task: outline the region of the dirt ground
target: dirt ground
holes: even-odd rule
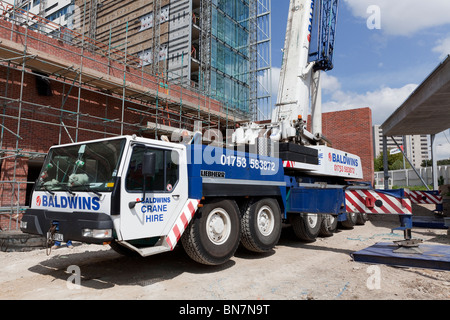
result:
[[[81,299],[153,299],[240,300],[384,300],[388,299],[431,300],[450,300],[450,272],[415,268],[402,268],[383,265],[371,265],[353,261],[351,254],[379,242],[389,242],[403,239],[403,231],[391,232],[391,228],[399,226],[396,217],[375,216],[363,226],[356,226],[351,230],[341,230],[329,238],[318,238],[313,244],[296,241],[290,229],[284,229],[281,240],[274,250],[266,254],[251,254],[241,247],[229,262],[221,266],[204,266],[191,261],[180,246],[171,252],[145,258],[120,256],[108,247],[75,243],[75,249],[61,248],[53,251],[49,257],[43,249],[26,252],[0,252],[0,299]],[[450,244],[446,230],[413,228],[413,238],[423,239],[426,244]],[[77,287],[76,272],[82,276]]]

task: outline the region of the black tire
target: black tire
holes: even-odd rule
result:
[[[368,214],[366,213],[358,213],[357,216],[356,225],[364,225],[367,220],[368,222]]]
[[[202,264],[211,265],[218,265],[227,262],[234,254],[240,242],[241,230],[241,224],[239,210],[235,202],[230,200],[215,200],[204,205],[196,214],[181,238],[182,244],[186,252],[193,260]]]
[[[241,222],[242,235],[241,240],[242,245],[247,249],[253,252],[267,252],[274,248],[278,242],[281,234],[282,225],[281,216],[281,211],[278,203],[275,199],[265,198],[250,204],[244,212]]]
[[[330,214],[327,214],[323,216],[322,223],[319,232],[319,236],[326,237],[334,236],[332,235],[337,231],[338,222],[338,217]]]
[[[314,242],[318,235],[320,230],[322,218],[321,214],[309,214],[303,213],[305,214],[294,214],[290,217],[290,221],[292,225],[296,237],[303,241],[310,242]]]
[[[356,224],[358,214],[354,212],[348,212],[347,215],[347,219],[344,221],[340,221],[340,226],[345,229],[352,229]]]

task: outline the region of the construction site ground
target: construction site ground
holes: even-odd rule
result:
[[[364,226],[356,226],[350,230],[339,230],[333,237],[319,238],[313,243],[298,242],[289,228],[284,229],[279,243],[274,250],[265,254],[253,254],[240,247],[231,261],[219,266],[203,266],[191,260],[179,244],[174,251],[144,258],[121,256],[106,246],[91,245],[75,243],[73,249],[62,247],[52,251],[48,257],[44,248],[25,252],[0,252],[0,299],[8,300],[25,299],[78,299],[191,300],[391,300],[450,300],[450,272],[427,269],[396,267],[385,265],[372,265],[353,261],[351,254],[379,242],[389,242],[403,239],[403,231],[391,232],[391,228],[398,226],[398,216],[371,216]],[[445,229],[413,228],[413,238],[423,239],[426,244],[450,245],[450,240]],[[78,287],[74,276],[78,271],[81,276]]]

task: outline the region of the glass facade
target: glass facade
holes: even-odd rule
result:
[[[249,32],[248,28],[249,6],[248,0],[213,0],[212,5],[211,28],[211,94],[221,100],[230,108],[245,112],[249,112],[249,78],[250,64],[248,55],[249,49]]]

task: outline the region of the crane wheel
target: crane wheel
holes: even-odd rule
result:
[[[182,244],[186,252],[193,260],[206,265],[218,265],[227,262],[234,254],[240,242],[241,230],[241,224],[239,210],[235,201],[217,199],[205,204],[196,214],[181,238]]]
[[[368,221],[369,220],[368,215],[367,213],[358,213],[357,216],[356,225],[364,225],[366,221]]]
[[[319,233],[322,223],[322,217],[320,214],[306,213],[301,214],[294,214],[290,216],[290,222],[293,228],[296,237],[303,241],[308,242],[314,242]]]
[[[242,233],[241,244],[247,249],[253,252],[267,252],[274,248],[278,242],[281,234],[282,225],[281,216],[281,211],[278,203],[275,199],[267,198],[252,203],[248,206],[243,215],[241,222]]]
[[[347,212],[347,218],[345,221],[341,221],[339,222],[340,226],[344,229],[353,229],[357,222],[358,213],[354,212]]]
[[[322,223],[319,232],[319,236],[326,237],[334,236],[333,235],[336,231],[338,223],[338,217],[330,214],[325,214],[323,217]]]

